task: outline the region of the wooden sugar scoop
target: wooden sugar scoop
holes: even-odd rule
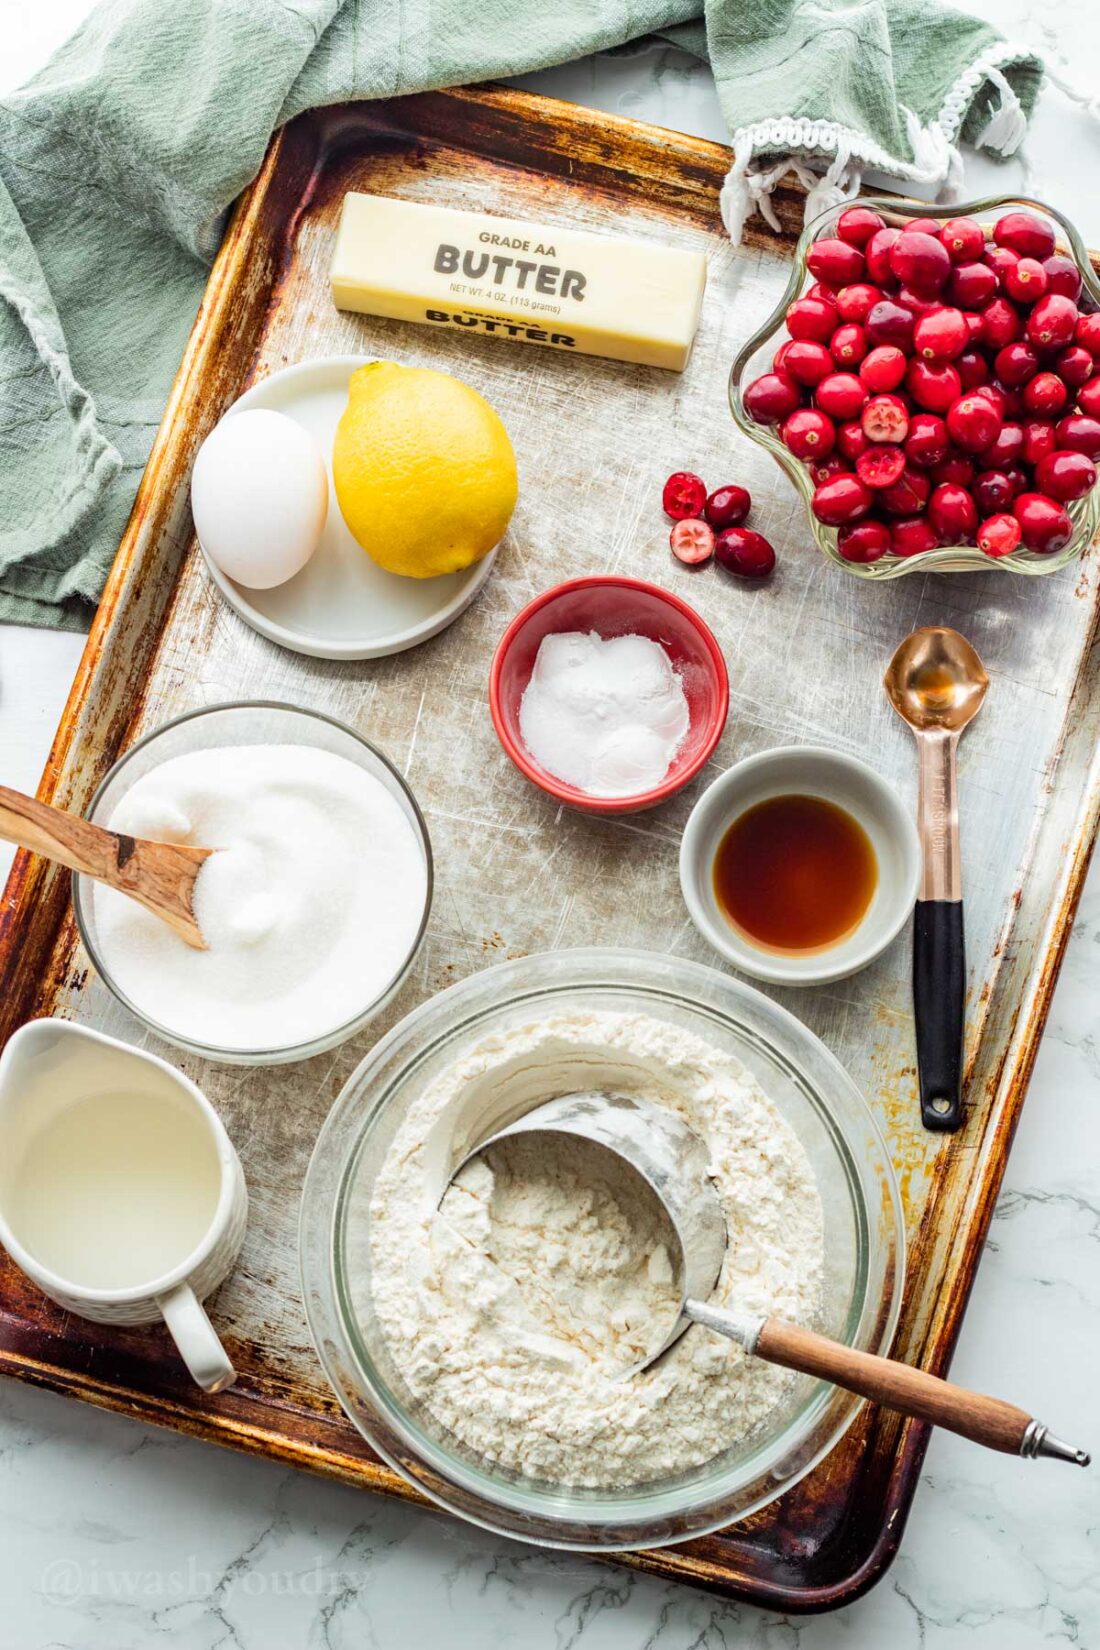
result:
[[[1031,1458],[1042,1456],[1088,1467],[1089,1453],[1064,1443],[1022,1409],[997,1398],[966,1390],[919,1368],[834,1341],[817,1332],[776,1319],[714,1306],[708,1303],[722,1268],[727,1242],[726,1218],[709,1176],[706,1147],[690,1126],[670,1110],[624,1094],[584,1093],[550,1100],[480,1143],[456,1167],[451,1177],[469,1160],[505,1138],[536,1133],[564,1133],[616,1154],[648,1184],[662,1205],[679,1245],[680,1312],[670,1325],[657,1326],[651,1351],[623,1375],[637,1374],[668,1349],[693,1322],[735,1341],[750,1355],[832,1383],[897,1412],[945,1428],[986,1447]]]
[[[125,894],[168,924],[191,948],[206,949],[206,944],[193,912],[194,885],[200,870],[213,849],[155,842],[110,831],[9,788],[0,786],[0,838],[55,862]]]

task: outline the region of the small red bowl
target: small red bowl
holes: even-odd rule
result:
[[[724,659],[714,635],[696,612],[678,596],[649,583],[625,577],[599,575],[570,580],[539,595],[518,614],[502,636],[492,662],[489,688],[491,716],[501,743],[516,767],[546,794],[570,806],[597,814],[616,815],[645,810],[667,799],[684,787],[705,765],[721,736],[728,713],[728,679]],[[519,725],[520,701],[529,681],[540,644],[546,635],[569,631],[595,632],[604,639],[636,633],[662,644],[682,680],[689,711],[689,731],[661,785],[633,796],[598,798],[553,778],[533,761],[522,740]]]

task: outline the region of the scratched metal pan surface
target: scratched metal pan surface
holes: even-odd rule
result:
[[[406,773],[426,813],[438,864],[434,912],[418,966],[382,1023],[336,1053],[280,1070],[221,1069],[182,1059],[219,1109],[243,1157],[253,1205],[241,1266],[213,1300],[213,1313],[242,1379],[215,1399],[187,1384],[164,1334],[96,1329],[55,1309],[5,1261],[0,1284],[0,1370],[108,1407],[396,1495],[411,1496],[341,1416],[309,1343],[298,1285],[295,1232],[301,1182],[315,1135],[339,1089],[374,1037],[434,991],[507,956],[592,943],[636,945],[716,963],[687,920],[676,881],[678,835],[701,788],[736,758],[777,743],[829,743],[869,759],[910,799],[916,791],[912,738],[884,702],[879,679],[898,640],[917,624],[950,623],[972,638],[990,670],[989,701],[960,750],[969,961],[969,1125],[956,1137],[924,1133],[918,1123],[907,938],[860,976],[817,991],[777,993],[844,1062],[871,1102],[892,1149],[904,1197],[912,1259],[897,1352],[938,1372],[947,1368],[1096,830],[1100,693],[1089,653],[1097,622],[1098,554],[1048,580],[942,575],[868,587],[829,565],[815,549],[793,490],[769,457],[738,436],[725,411],[725,379],[736,348],[770,311],[786,280],[802,199],[781,194],[782,236],[755,224],[736,253],[720,230],[716,199],[729,154],[718,146],[507,90],[428,95],[304,117],[275,141],[260,177],[239,204],[215,268],[41,787],[43,797],[80,809],[117,753],[142,732],[191,707],[242,697],[290,700],[340,717],[381,745]],[[473,608],[425,646],[381,661],[336,664],[286,653],[250,631],[218,596],[192,540],[187,491],[194,450],[227,404],[259,377],[309,356],[356,351],[455,371],[489,396],[513,434],[522,473],[521,503],[491,579]],[[691,600],[716,632],[728,660],[732,711],[709,768],[680,797],[651,813],[613,821],[564,812],[525,782],[500,751],[487,713],[487,672],[494,644],[514,612],[550,583],[601,569],[651,578]],[[710,275],[695,355],[682,375],[334,312],[325,283],[337,212],[348,187],[705,249]],[[825,1463],[771,1508],[727,1533],[625,1562],[784,1610],[819,1610],[852,1600],[881,1574],[897,1548],[927,1439],[923,1428],[869,1410]],[[142,1030],[108,998],[76,941],[64,875],[21,855],[0,913],[0,1034],[36,1014],[59,1013],[140,1042]],[[672,561],[659,502],[663,476],[681,466],[752,488],[756,525],[782,548],[778,574],[759,590]]]

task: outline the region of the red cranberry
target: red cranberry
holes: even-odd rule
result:
[[[944,484],[936,487],[929,500],[927,512],[929,521],[941,543],[954,544],[966,542],[975,530],[978,520],[977,508],[971,494],[963,487]]]
[[[861,324],[847,323],[836,328],[831,337],[829,348],[835,362],[840,366],[855,368],[866,355],[869,347],[865,332]]]
[[[1014,267],[1019,260],[1020,254],[1006,247],[990,246],[985,253],[985,262],[995,273],[999,287],[1003,287],[1004,280],[1008,270]]]
[[[1000,432],[995,439],[982,453],[983,464],[994,470],[1008,470],[1022,458],[1025,444],[1025,435],[1023,427],[1018,423],[1009,421],[1003,424]]]
[[[871,393],[884,393],[897,388],[905,378],[907,359],[902,350],[891,344],[873,348],[864,358],[859,367],[859,375]]]
[[[789,339],[777,348],[773,356],[772,369],[776,372],[785,372],[784,364],[788,353],[793,347],[794,341]]]
[[[734,484],[728,484],[713,491],[707,498],[704,509],[705,519],[716,528],[738,525],[745,520],[751,508],[751,496],[746,488]]]
[[[987,400],[1000,414],[1003,420],[1007,415],[1008,396],[1010,392],[1006,390],[997,383],[989,383],[978,386],[972,393]]]
[[[710,559],[715,550],[715,535],[713,529],[706,521],[692,518],[677,520],[670,533],[670,546],[674,555],[686,565],[701,565]]]
[[[1013,485],[1007,473],[994,470],[987,470],[978,475],[973,482],[972,489],[973,496],[978,509],[983,516],[993,515],[1008,509],[1015,495]]]
[[[929,412],[918,412],[911,417],[908,437],[905,443],[905,454],[909,463],[920,468],[929,468],[944,459],[948,451],[949,443],[946,424],[942,418]]]
[[[917,514],[922,511],[928,503],[931,490],[931,483],[927,475],[920,471],[907,468],[895,483],[879,493],[880,503],[890,514],[901,517]]]
[[[873,306],[879,301],[881,294],[877,287],[868,283],[855,283],[841,289],[837,296],[837,312],[842,320],[862,324]]]
[[[791,304],[786,313],[786,325],[791,337],[802,340],[811,340],[824,344],[829,342],[836,325],[836,312],[834,307],[820,298],[802,297]]]
[[[1004,418],[1018,421],[1025,416],[1026,410],[1021,391],[1013,388],[1008,388],[999,382],[995,384],[978,386],[979,389],[995,389],[998,394],[1000,407]]]
[[[932,481],[939,486],[945,484],[966,487],[971,483],[975,469],[973,461],[964,454],[954,451],[948,453],[947,457],[932,467],[930,473]]]
[[[699,476],[690,472],[675,472],[668,477],[663,487],[662,502],[665,513],[671,519],[676,521],[701,515],[706,499],[706,486]]]
[[[1020,337],[1023,330],[1021,319],[1016,309],[1008,299],[998,297],[993,299],[982,312],[982,330],[981,339],[987,348],[996,351]]]
[[[838,289],[862,279],[865,267],[864,254],[846,241],[827,237],[815,241],[808,251],[806,260],[808,269],[813,276]]]
[[[820,343],[808,340],[793,340],[786,348],[782,369],[799,383],[808,387],[815,386],[834,369],[834,363],[828,350]]]
[[[926,295],[918,293],[903,285],[898,290],[895,296],[898,304],[909,310],[913,315],[915,320],[942,307],[942,300],[939,294]]]
[[[851,474],[838,476],[815,489],[812,501],[812,510],[819,520],[827,525],[839,526],[855,520],[869,512],[873,502],[873,494],[859,478]]]
[[[1100,356],[1100,312],[1079,316],[1075,329],[1075,342],[1086,349],[1095,358]]]
[[[890,529],[885,523],[874,520],[862,520],[855,523],[843,525],[839,528],[837,546],[839,554],[846,560],[856,563],[869,563],[877,560],[889,550],[891,541]]]
[[[899,396],[891,394],[874,396],[864,407],[861,420],[864,433],[871,442],[900,443],[904,441],[909,429],[909,414],[904,400]]]
[[[1015,466],[1006,473],[1012,490],[1013,499],[1031,486],[1031,480],[1029,474],[1025,469],[1019,466]]]
[[[1056,426],[1057,443],[1059,447],[1080,452],[1094,460],[1100,460],[1100,418],[1085,414],[1071,414],[1061,419]]]
[[[891,265],[890,256],[892,248],[900,237],[900,230],[894,227],[885,227],[872,236],[865,248],[865,256],[867,272],[870,280],[883,290],[891,290],[896,284]]]
[[[800,404],[799,386],[786,374],[773,372],[762,375],[747,385],[743,393],[743,400],[747,412],[755,422],[763,424],[775,424],[790,415]]]
[[[891,269],[896,278],[914,291],[928,296],[939,292],[949,279],[952,265],[947,250],[939,239],[920,230],[906,229],[890,249],[889,257]]]
[[[1006,270],[1003,279],[1003,287],[1008,296],[1018,303],[1029,304],[1037,302],[1048,290],[1048,278],[1043,265],[1033,258],[1022,257],[1017,263]]]
[[[716,537],[715,556],[718,563],[726,572],[745,578],[756,579],[768,576],[774,569],[776,562],[775,552],[769,541],[756,531],[735,525],[724,530]]]
[[[1044,418],[1030,418],[1023,423],[1024,441],[1022,456],[1025,463],[1033,468],[1040,460],[1056,449],[1058,442],[1052,422]]]
[[[856,458],[855,470],[860,480],[868,487],[876,491],[892,487],[902,476],[905,470],[905,457],[901,448],[895,445],[877,444],[870,447]],[[912,513],[904,511],[897,513]]]
[[[1028,339],[1040,349],[1049,350],[1061,349],[1073,341],[1079,314],[1076,304],[1070,299],[1058,294],[1053,294],[1040,299],[1028,316],[1026,327]]]
[[[941,223],[939,219],[929,216],[911,219],[906,226],[909,232],[918,232],[938,238],[941,232]]]
[[[868,398],[868,392],[860,378],[851,373],[832,373],[821,381],[815,392],[815,404],[833,419],[839,421],[851,420],[859,415]]]
[[[1058,293],[1075,301],[1078,299],[1082,285],[1082,278],[1077,266],[1072,259],[1060,254],[1056,253],[1044,260],[1043,267],[1047,277],[1049,293]]]
[[[1008,212],[994,225],[993,238],[998,246],[1009,248],[1023,258],[1033,258],[1041,261],[1051,256],[1055,250],[1055,235],[1051,226],[1033,214],[1025,211]]]
[[[1059,354],[1055,363],[1055,370],[1067,385],[1077,388],[1087,383],[1095,369],[1095,362],[1088,349],[1081,345],[1076,344],[1068,347]]]
[[[1094,418],[1100,418],[1100,373],[1078,389],[1077,400],[1080,411]]]
[[[981,257],[984,249],[984,232],[980,224],[970,217],[947,219],[940,231],[940,237],[953,263],[957,265],[966,265]]]
[[[780,432],[782,441],[795,456],[805,461],[819,460],[825,457],[832,451],[835,444],[835,428],[832,420],[819,410],[812,408],[800,408],[791,414],[783,424]]]
[[[1018,387],[1026,383],[1038,371],[1039,359],[1037,352],[1026,342],[1018,340],[1005,346],[997,352],[994,363],[997,378],[1007,386]]]
[[[838,427],[836,435],[836,444],[842,455],[850,461],[854,461],[870,445],[858,419],[843,423]]]
[[[953,360],[965,350],[969,341],[969,330],[961,310],[937,305],[926,314],[919,317],[914,327],[913,342],[917,353],[926,360],[935,363]]]
[[[1023,392],[1024,405],[1029,412],[1047,417],[1056,417],[1065,407],[1068,400],[1068,389],[1062,379],[1052,372],[1043,372],[1038,374],[1025,385]]]
[[[985,357],[979,350],[967,348],[957,359],[954,364],[959,376],[962,389],[975,388],[989,380],[990,370]],[[974,317],[980,322],[981,317]]]
[[[811,462],[808,466],[809,472],[816,486],[821,484],[839,474],[849,473],[849,466],[842,455],[835,451],[822,460]]]
[[[1036,466],[1035,481],[1041,492],[1061,503],[1079,499],[1091,491],[1097,480],[1097,470],[1093,461],[1084,454],[1073,450],[1060,450],[1047,455]]]
[[[808,286],[802,295],[803,297],[826,303],[835,311],[837,294],[834,288],[823,282],[817,281]]]
[[[910,518],[896,520],[890,525],[891,551],[898,556],[909,557],[934,549],[937,545],[937,536],[925,516],[915,516]]]
[[[1070,517],[1061,505],[1039,492],[1024,492],[1016,498],[1013,505],[1013,512],[1020,525],[1023,542],[1028,549],[1043,553],[1052,553],[1064,547],[1072,539],[1073,529]]]
[[[977,546],[987,555],[998,558],[1009,554],[1018,547],[1021,539],[1020,524],[1013,515],[1002,513],[992,515],[982,522],[977,532]]]
[[[981,339],[983,329],[982,316],[979,312],[964,310],[963,315],[968,332],[968,347],[973,348],[977,346]]]
[[[960,263],[953,270],[947,291],[950,298],[956,305],[967,310],[979,310],[984,308],[994,296],[998,288],[998,278],[996,272],[984,263]]]
[[[837,220],[836,229],[837,236],[842,240],[859,248],[863,248],[875,233],[884,227],[884,221],[879,214],[869,208],[857,205],[849,208],[842,213]]]
[[[914,323],[914,317],[911,311],[888,297],[877,302],[866,318],[865,327],[869,341],[874,345],[894,345],[907,351],[911,346]]]
[[[925,410],[940,413],[946,412],[962,392],[961,378],[955,366],[948,364],[935,365],[915,358],[908,363],[905,384],[907,391],[917,405]]]
[[[981,452],[992,444],[1000,433],[1003,421],[1001,411],[981,389],[960,396],[947,412],[948,432],[954,444],[968,452]]]

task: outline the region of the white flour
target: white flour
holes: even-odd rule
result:
[[[631,796],[651,789],[662,782],[689,729],[689,711],[683,685],[662,645],[646,637],[632,634],[603,640],[598,634],[575,631],[545,635],[540,645],[532,674],[520,704],[519,721],[524,744],[534,761],[552,776],[595,797]]]
[[[379,1175],[353,1276],[361,1320],[378,1323],[400,1382],[440,1429],[488,1462],[545,1481],[596,1488],[625,1486],[682,1473],[749,1439],[793,1399],[798,1377],[746,1355],[732,1343],[693,1325],[665,1357],[643,1373],[621,1378],[621,1369],[662,1337],[674,1303],[672,1271],[660,1207],[640,1198],[634,1176],[578,1143],[506,1142],[468,1167],[437,1210],[449,1156],[531,1106],[559,1094],[614,1088],[674,1108],[708,1144],[711,1173],[726,1213],[730,1245],[712,1301],[810,1324],[821,1309],[823,1220],[814,1174],[797,1138],[737,1060],[685,1030],[647,1016],[561,1015],[484,1041],[429,1085],[402,1124]]]
[[[110,829],[155,839],[217,848],[195,882],[194,912],[209,949],[192,949],[158,918],[122,894],[96,884],[93,911],[104,960],[121,990],[149,1017],[184,1037],[229,1049],[276,1048],[310,1040],[355,1019],[390,984],[414,943],[425,905],[427,874],[420,843],[398,802],[379,780],[345,757],[302,745],[251,745],[196,751],[170,759],[135,781],[111,812]]]

